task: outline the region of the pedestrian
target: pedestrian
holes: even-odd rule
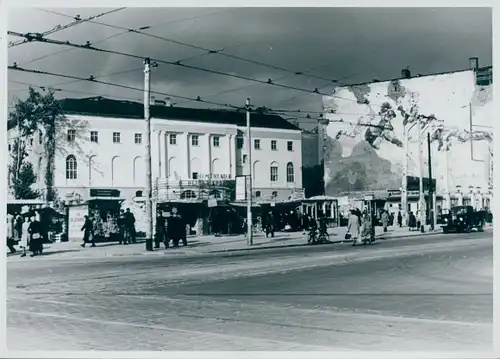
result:
[[[384,233],[388,231],[387,230],[389,222],[389,217],[388,212],[384,210],[382,213],[381,218],[381,220],[383,228]]]
[[[126,244],[125,239],[125,226],[126,220],[125,211],[122,209],[121,208],[118,218],[118,222],[119,232],[118,237],[119,235],[119,244]]]
[[[411,211],[410,210],[408,224],[410,232],[411,231],[413,231],[415,229],[416,225],[416,218],[413,212]]]
[[[353,245],[355,245],[358,240],[358,239],[360,232],[360,225],[359,218],[356,214],[356,210],[350,210],[350,215],[348,219],[348,222],[347,233],[349,233],[353,241]]]
[[[181,220],[176,207],[172,207],[171,215],[168,220],[168,232],[169,240],[172,240],[173,244],[173,247],[178,247],[179,245],[179,241],[183,238],[182,231],[184,231]]]
[[[84,216],[85,220],[83,227],[82,225],[81,231],[84,231],[83,242],[80,246],[85,247],[86,243],[90,242],[92,243],[91,247],[96,247],[95,242],[93,230],[93,223],[90,219],[89,216],[86,215]]]
[[[12,215],[8,214],[6,220],[7,233],[6,234],[7,246],[9,249],[11,254],[15,253],[17,252],[14,246],[13,231],[14,222],[14,218]]]
[[[161,210],[157,211],[155,239],[155,244],[154,248],[160,248],[160,244],[161,242],[166,243],[166,248],[168,248],[168,243],[166,240],[166,236],[165,219]]]
[[[26,215],[25,220],[22,224],[21,236],[20,247],[21,247],[23,252],[20,257],[25,257],[27,253],[26,253],[29,248],[29,242],[30,232],[29,234],[30,218]]]
[[[275,232],[275,219],[273,213],[270,211],[267,216],[266,223],[266,239],[271,233],[271,237],[274,237]]]
[[[361,222],[362,222],[361,229],[361,239],[363,243],[370,241],[373,233],[372,232],[372,226],[373,228],[372,222],[372,218],[367,211],[364,211]],[[353,242],[353,246],[357,244],[356,242]]]
[[[31,253],[32,251],[31,257],[33,257],[37,255],[42,254],[43,248],[43,246],[41,234],[41,225],[40,223],[34,215],[32,218],[31,216],[31,221],[28,228],[28,231],[30,235],[30,247]]]
[[[19,213],[16,213],[14,221],[14,234],[13,238],[17,245],[20,242],[22,233],[23,218],[22,217]]]
[[[125,214],[125,227],[127,235],[126,236],[127,238],[129,243],[136,243],[135,223],[136,221],[134,214],[130,211],[130,208],[127,208]]]
[[[402,226],[402,216],[401,211],[399,211],[397,217],[397,222],[399,227],[401,228]]]

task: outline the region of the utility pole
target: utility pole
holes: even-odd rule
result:
[[[403,165],[403,173],[401,187],[401,204],[403,225],[406,226],[407,224],[407,217],[408,201],[407,188],[408,166],[408,133],[409,131],[408,124],[403,124],[403,145],[404,149],[403,150],[404,154]]]
[[[248,169],[246,179],[247,183],[246,186],[247,208],[247,245],[253,245],[252,220],[252,168],[251,145],[251,137],[250,114],[250,98],[246,98],[246,114],[247,142],[247,167]]]
[[[429,207],[429,218],[431,229],[432,230],[434,230],[434,219],[436,215],[434,211],[434,201],[433,194],[435,189],[433,185],[432,178],[432,162],[431,144],[430,133],[427,133],[427,137],[428,157],[428,164],[429,182],[428,195],[429,201],[428,199]]]
[[[423,130],[421,120],[420,118],[417,118],[418,124],[418,139],[419,161],[419,208],[420,230],[423,234],[424,232],[425,210],[425,200],[423,186],[423,157],[422,134]]]
[[[144,61],[144,106],[145,128],[145,150],[146,172],[146,185],[145,189],[146,207],[146,217],[147,221],[146,234],[146,251],[153,251],[153,226],[152,203],[152,181],[151,148],[151,127],[150,104],[150,90],[151,84],[150,75],[151,71],[150,64],[150,59],[146,58]]]

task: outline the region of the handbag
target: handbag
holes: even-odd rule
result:
[[[34,233],[32,236],[33,239],[39,239],[40,238],[40,234],[38,233]]]
[[[345,239],[347,240],[351,239],[351,235],[348,231],[345,235]]]

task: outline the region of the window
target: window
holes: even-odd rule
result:
[[[213,139],[213,146],[215,147],[219,147],[220,145],[220,137],[218,136],[214,136]]]
[[[254,148],[256,149],[260,149],[260,141],[259,139],[255,139],[254,142]]]
[[[261,191],[256,191],[255,196],[256,198],[260,198],[261,196]]]
[[[278,196],[278,192],[277,191],[273,191],[272,194],[272,198],[277,198]]]
[[[135,144],[141,144],[142,142],[142,133],[135,133],[134,138]]]
[[[176,138],[177,140],[176,134],[170,134],[169,139],[170,146],[171,145],[176,145]]]
[[[288,183],[292,183],[295,182],[294,177],[294,168],[293,163],[289,162],[287,165],[286,169],[287,171],[287,181]]]
[[[8,144],[8,151],[11,151],[12,147],[12,145],[10,144]]]
[[[90,134],[90,138],[91,142],[98,143],[98,132],[96,131],[91,131]]]
[[[30,138],[30,146],[33,146],[34,140],[33,142],[33,138]]]
[[[247,155],[245,155],[247,154],[243,155],[243,163],[246,163],[247,159]]]
[[[197,178],[198,180],[199,176],[198,172],[193,172],[192,175],[192,179],[196,180]]]
[[[244,144],[244,139],[241,137],[237,137],[236,140],[237,147],[238,149],[242,149]]]
[[[76,159],[74,155],[69,155],[66,159],[66,179],[77,179],[77,163]]]
[[[76,137],[76,130],[71,129],[67,131],[67,140],[68,142],[72,142],[75,141]]]
[[[139,190],[137,191],[136,192],[136,197],[143,197],[143,191]]]
[[[277,150],[277,141],[275,140],[271,140],[271,150]]]
[[[277,182],[278,180],[278,168],[277,166],[273,164],[270,168],[270,181],[273,182]]]
[[[289,151],[293,151],[293,142],[291,141],[287,141],[287,150]]]
[[[42,144],[43,142],[43,134],[41,130],[39,130],[39,143]]]
[[[193,146],[198,146],[199,144],[199,136],[197,135],[192,135],[191,140],[192,147]]]
[[[113,143],[120,143],[121,141],[121,136],[120,132],[113,132]]]

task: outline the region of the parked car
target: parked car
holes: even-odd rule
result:
[[[461,233],[466,232],[470,232],[474,228],[481,232],[484,230],[485,218],[484,211],[475,211],[472,206],[455,206],[450,209],[448,214],[443,215],[443,223],[442,225],[443,233],[447,233],[452,231]]]

